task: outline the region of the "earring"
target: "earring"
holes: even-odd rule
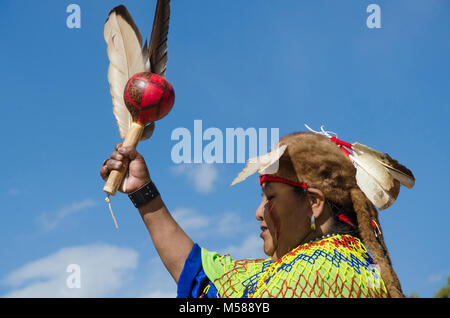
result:
[[[315,219],[314,215],[312,215],[311,220],[311,230],[314,231],[315,231],[316,227],[315,223]]]

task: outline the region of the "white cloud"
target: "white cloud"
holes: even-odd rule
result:
[[[2,297],[40,298],[45,297],[104,297],[113,295],[115,291],[122,287],[129,277],[130,271],[136,268],[138,259],[138,253],[131,249],[101,244],[92,244],[94,245],[64,248],[55,253],[27,264],[12,272],[2,280],[2,284],[12,286],[12,291]],[[80,266],[80,288],[69,288],[66,281],[73,273],[67,271],[69,264],[76,264]]]
[[[182,164],[172,168],[173,173],[177,175],[185,175],[192,184],[195,190],[200,193],[204,194],[212,192],[214,189],[214,185],[218,178],[218,171],[213,164]]]
[[[81,211],[85,209],[93,207],[99,205],[99,202],[91,199],[86,199],[81,201],[72,203],[65,206],[61,207],[58,211],[50,213],[46,212],[42,213],[38,218],[39,223],[43,226],[45,230],[49,231],[55,229],[58,224],[65,218],[73,214]]]
[[[215,232],[220,235],[226,237],[230,237],[240,235],[247,232],[253,228],[254,230],[257,226],[256,221],[252,223],[245,222],[239,214],[234,212],[226,212],[220,214],[215,221]]]
[[[177,208],[171,213],[173,217],[182,228],[186,231],[194,231],[203,230],[209,228],[211,224],[211,219],[207,216],[199,213],[192,209],[180,207],[181,208]]]
[[[222,254],[229,254],[233,259],[256,258],[268,258],[263,252],[263,241],[255,235],[250,235],[245,238],[241,243],[241,244],[237,246],[233,245],[228,247],[223,250]]]
[[[153,291],[143,295],[142,298],[176,298],[177,294],[176,291],[169,292],[157,290],[158,291]]]
[[[251,223],[245,220],[237,213],[233,212],[213,213],[215,214],[199,212],[190,208],[180,207],[170,212],[178,224],[186,231],[188,235],[194,235],[197,237],[206,237],[212,235],[225,238],[240,236],[255,228],[256,230],[256,222]]]

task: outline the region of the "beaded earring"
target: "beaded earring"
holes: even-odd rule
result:
[[[315,231],[316,227],[314,214],[313,216],[312,214],[311,221],[311,230],[314,231]]]

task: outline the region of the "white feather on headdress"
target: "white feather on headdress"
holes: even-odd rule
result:
[[[411,171],[390,157],[388,154],[380,152],[360,143],[356,142],[352,144],[346,143],[329,134],[335,134],[324,130],[322,125],[321,132],[313,131],[309,126],[305,125],[311,132],[321,134],[329,138],[333,141],[343,150],[344,150],[356,168],[356,181],[361,190],[376,207],[381,210],[385,209],[392,205],[399,195],[400,184],[412,189],[415,183],[415,179]]]
[[[261,174],[273,174],[278,170],[279,160],[287,148],[287,145],[277,145],[271,151],[266,154],[256,157],[247,160],[246,166],[238,175],[232,182],[231,186],[243,181],[251,175],[258,171]]]

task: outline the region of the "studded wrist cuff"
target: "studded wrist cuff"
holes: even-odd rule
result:
[[[160,195],[156,187],[152,181],[149,182],[137,190],[132,193],[128,195],[130,199],[136,208],[139,208],[156,198],[156,197]]]

